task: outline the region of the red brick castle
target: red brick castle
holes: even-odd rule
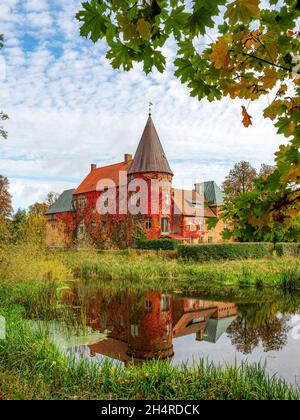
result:
[[[205,182],[201,184],[196,184],[194,190],[186,190],[176,189],[172,187],[173,174],[150,114],[134,157],[126,153],[122,162],[99,168],[92,163],[90,172],[77,189],[65,191],[48,211],[46,215],[48,223],[55,229],[60,225],[69,241],[82,240],[88,236],[96,242],[114,239],[115,244],[122,246],[131,246],[134,232],[138,224],[148,239],[155,239],[169,237],[192,243],[221,242],[220,234],[224,227],[223,222],[219,222],[213,230],[208,230],[208,219],[217,217],[220,207],[223,203],[223,194],[214,181]]]

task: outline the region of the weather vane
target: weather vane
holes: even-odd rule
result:
[[[152,110],[153,104],[150,100],[149,105],[149,116],[153,115],[152,114]]]

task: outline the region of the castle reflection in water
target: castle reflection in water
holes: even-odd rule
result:
[[[151,292],[144,294],[134,294],[126,292],[108,296],[97,290],[82,290],[77,292],[77,298],[81,307],[83,303],[86,311],[87,323],[94,331],[105,333],[106,338],[89,345],[90,356],[103,355],[127,363],[133,360],[142,361],[146,359],[165,358],[170,358],[174,355],[173,342],[176,338],[194,334],[197,341],[204,341],[216,343],[221,336],[229,327],[236,317],[238,311],[236,304],[197,299],[176,295]]]

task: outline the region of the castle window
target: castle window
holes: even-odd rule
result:
[[[132,337],[138,337],[139,332],[138,325],[134,324],[133,324],[131,326],[131,333]]]
[[[107,327],[107,315],[105,312],[101,314],[100,317],[101,327],[104,329],[108,328]]]
[[[170,323],[169,322],[166,326],[166,333],[168,337],[171,333],[172,331],[172,324]]]
[[[84,235],[85,233],[85,228],[84,221],[82,221],[79,223],[78,230],[78,231],[80,235]]]
[[[170,205],[170,195],[171,194],[167,193],[165,199],[165,201],[166,205]]]
[[[191,232],[195,230],[195,226],[193,222],[189,222],[188,228],[189,226],[189,231],[191,231]]]
[[[213,243],[214,242],[214,238],[212,237],[208,237],[208,243]]]
[[[161,221],[161,229],[163,234],[168,234],[170,230],[170,222],[169,218],[162,218]]]
[[[167,295],[162,295],[161,302],[161,311],[166,312],[164,311],[169,311],[170,309],[170,297]]]
[[[204,220],[203,219],[199,219],[199,230],[202,231],[204,230]]]
[[[93,222],[92,223],[92,229],[94,229],[94,231],[97,227],[97,225],[95,221]]]
[[[102,228],[103,233],[107,233],[107,224],[108,223],[104,222],[103,221]]]
[[[152,218],[148,217],[147,219],[146,217],[146,229],[148,230],[152,229]]]
[[[150,313],[151,311],[152,313],[152,301],[149,299],[147,299],[145,303],[145,310]]]
[[[123,316],[121,314],[120,321],[120,327],[124,328],[125,326],[125,321]]]

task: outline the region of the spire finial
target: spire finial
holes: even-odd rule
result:
[[[153,104],[150,100],[149,105],[149,116],[150,118],[152,114],[152,110]]]

